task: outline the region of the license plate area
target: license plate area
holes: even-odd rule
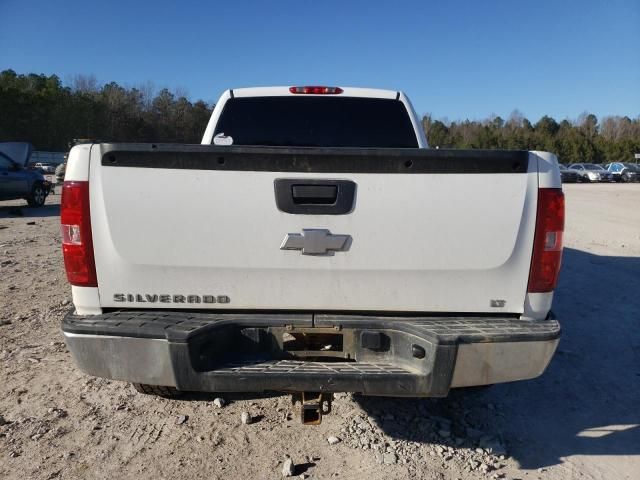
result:
[[[355,331],[331,327],[318,328],[310,327],[302,328],[291,326],[249,327],[228,326],[217,329],[209,335],[203,335],[189,341],[189,352],[192,365],[196,371],[210,371],[230,362],[254,360],[302,360],[310,362],[355,362],[356,356]]]
[[[339,329],[331,328],[295,328],[287,327],[281,332],[274,332],[279,343],[279,347],[283,354],[289,358],[302,358],[306,359],[315,358],[321,358],[324,360],[331,358],[338,360],[339,359],[350,360],[354,358],[353,344],[353,331],[344,332]]]

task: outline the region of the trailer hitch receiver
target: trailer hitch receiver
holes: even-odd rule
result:
[[[333,393],[313,392],[297,392],[292,394],[292,403],[300,409],[300,419],[302,424],[307,425],[318,425],[321,423],[323,414],[327,414],[331,412],[331,408],[333,396]]]

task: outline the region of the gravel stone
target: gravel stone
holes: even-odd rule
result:
[[[283,463],[282,472],[283,477],[292,477],[294,474],[294,464],[291,458],[287,456],[284,461]]]
[[[341,439],[335,436],[330,436],[327,439],[327,443],[328,441],[329,445],[334,445],[340,442],[341,440]]]
[[[213,400],[213,404],[217,407],[219,408],[223,408],[226,404],[225,400],[222,398],[218,397]]]
[[[242,424],[247,425],[252,423],[252,419],[251,415],[247,412],[246,411],[241,413],[241,420]]]
[[[189,417],[186,415],[179,415],[176,419],[175,423],[178,425],[182,425],[183,424],[187,421]]]
[[[383,456],[383,463],[386,464],[396,464],[398,460],[397,454],[393,453],[385,453]]]
[[[49,408],[48,411],[48,413],[50,413],[54,414],[55,417],[60,418],[64,418],[68,416],[67,412],[65,410],[58,408]]]

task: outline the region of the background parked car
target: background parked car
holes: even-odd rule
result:
[[[613,178],[610,172],[606,170],[599,165],[591,163],[577,163],[569,165],[569,169],[574,170],[579,174],[579,181],[584,182],[610,182]]]
[[[601,165],[595,164],[584,164],[590,166],[595,167],[595,170],[600,173],[601,181],[604,182],[610,182],[614,181],[612,173],[610,172],[605,168]]]
[[[598,169],[592,168],[587,168],[586,165],[592,165],[590,164],[577,163],[569,165],[569,169],[574,170],[578,173],[579,179],[578,177],[579,182],[597,182],[601,181],[600,173],[599,173]]]
[[[58,165],[55,170],[55,183],[52,187],[52,191],[55,195],[55,187],[59,185],[61,189],[64,182],[64,178],[66,171],[66,169],[68,154],[65,153],[64,162]]]
[[[618,162],[614,162],[606,165],[607,170],[612,174],[614,180],[618,182],[629,182],[640,181],[640,169],[637,165],[629,163]]]
[[[66,155],[65,157],[65,162],[58,165],[55,170],[56,183],[62,184],[64,180],[64,178],[66,171]]]
[[[34,168],[38,169],[39,170],[43,173],[54,173],[55,171],[55,167],[53,164],[44,162],[39,162],[34,164]]]
[[[39,170],[31,169],[26,168],[31,150],[30,144],[24,144],[21,145],[16,142],[0,144],[0,200],[26,199],[29,206],[38,207],[43,205],[50,190],[50,184]],[[14,153],[13,158],[7,153]]]
[[[561,178],[562,183],[574,183],[578,182],[579,178],[578,173],[574,170],[569,169],[566,165],[560,163],[559,166]]]

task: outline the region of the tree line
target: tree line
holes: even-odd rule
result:
[[[93,76],[77,76],[65,85],[57,75],[29,74],[18,74],[12,70],[0,71],[0,141],[30,141],[39,150],[66,151],[73,139],[83,138],[106,142],[162,142],[199,143],[214,106],[202,100],[190,101],[184,92],[162,89],[156,92],[151,84],[127,88],[113,82],[100,85]],[[442,148],[472,148],[542,150],[555,152],[565,164],[582,161],[601,163],[613,161],[632,161],[635,153],[640,153],[640,117],[607,116],[601,119],[590,113],[583,113],[576,121],[563,120],[559,122],[550,116],[545,116],[533,124],[516,109],[506,120],[496,115],[482,121],[468,120],[451,122],[425,115],[422,121],[430,146]]]
[[[0,141],[29,141],[39,150],[66,151],[73,139],[91,139],[104,142],[163,142],[200,143],[206,125],[209,119],[213,106],[201,100],[190,102],[184,93],[162,89],[156,92],[151,84],[128,88],[121,86],[114,82],[100,85],[93,76],[78,76],[65,86],[57,75],[19,74],[11,70],[0,71]]]
[[[557,154],[561,162],[568,164],[578,162],[608,163],[614,161],[634,162],[634,153],[640,153],[640,116],[634,119],[624,116],[606,116],[599,122],[595,114],[583,113],[576,121],[563,120],[559,122],[553,118],[545,115],[534,125],[516,109],[505,122],[499,115],[483,121],[473,121],[449,122],[432,119],[429,115],[423,116],[423,126],[430,145],[445,148],[517,149],[550,151]]]

